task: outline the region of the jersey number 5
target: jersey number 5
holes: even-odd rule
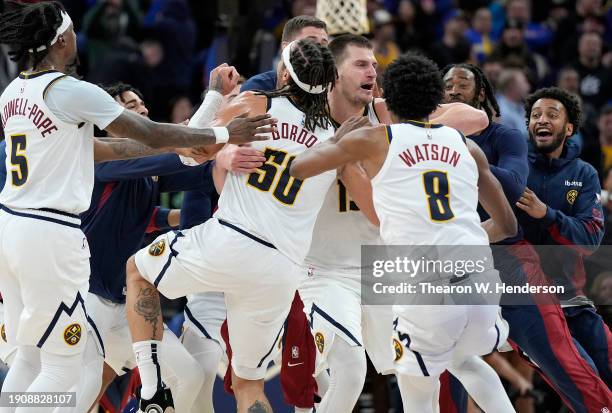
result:
[[[11,171],[12,184],[16,187],[20,187],[26,183],[28,176],[28,162],[25,154],[26,146],[26,135],[11,135],[11,147],[10,162],[12,166]]]
[[[442,171],[430,171],[423,173],[423,180],[424,188],[427,198],[430,215],[430,218],[434,221],[442,222],[450,220],[454,218],[454,214],[451,208],[449,195],[450,193],[450,188],[447,173]]]
[[[269,191],[276,180],[276,185],[274,185],[273,196],[282,203],[288,205],[293,205],[296,199],[298,193],[302,185],[303,181],[290,176],[289,171],[290,166],[295,156],[288,156],[288,152],[267,148],[264,153],[266,160],[264,164],[258,168],[259,170],[250,174],[248,179],[247,184],[265,192]],[[278,180],[275,178],[279,175]]]

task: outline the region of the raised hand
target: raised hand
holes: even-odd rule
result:
[[[234,66],[229,66],[227,63],[223,63],[211,71],[210,75],[209,88],[220,93],[225,96],[232,92],[238,83],[240,76]]]

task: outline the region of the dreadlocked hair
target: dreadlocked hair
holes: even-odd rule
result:
[[[42,60],[47,56],[51,42],[55,36],[56,31],[61,24],[62,20],[61,11],[65,10],[61,4],[54,1],[29,4],[22,3],[12,0],[0,3],[0,43],[8,45],[11,49],[9,55],[12,61],[18,61],[30,54],[30,65],[34,70]],[[35,50],[43,45],[47,47],[40,51]],[[34,50],[29,53],[29,49]]]
[[[492,86],[483,71],[479,67],[472,64],[464,63],[459,64],[451,64],[446,66],[442,71],[442,79],[452,68],[459,68],[471,71],[474,74],[476,95],[478,95],[482,89],[485,93],[485,99],[482,105],[490,121],[491,121],[494,115],[499,118],[500,114],[500,111],[498,103],[495,97],[495,94]]]
[[[290,76],[287,84],[281,88],[269,92],[263,91],[258,92],[270,98],[279,97],[289,97],[301,111],[305,113],[304,127],[313,132],[317,127],[326,128],[332,125],[329,103],[327,96],[337,77],[337,72],[332,55],[328,48],[312,41],[304,39],[293,45],[290,55],[290,60],[298,79],[302,82],[312,86],[329,85],[327,90],[318,94],[309,93],[298,86]]]

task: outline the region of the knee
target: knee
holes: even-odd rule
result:
[[[359,391],[361,391],[365,381],[367,370],[367,364],[364,347],[355,346],[350,348],[350,350],[337,355],[329,360],[330,374],[333,379],[334,375],[338,378],[334,381],[340,381],[345,387],[354,388]]]
[[[236,395],[243,394],[249,394],[262,392],[263,394],[264,388],[264,379],[255,380],[251,380],[245,379],[239,377],[234,373],[232,373],[232,389]]]

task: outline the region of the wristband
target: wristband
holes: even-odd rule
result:
[[[212,127],[213,132],[215,136],[217,144],[222,143],[227,143],[229,140],[229,133],[227,128],[225,127]]]

